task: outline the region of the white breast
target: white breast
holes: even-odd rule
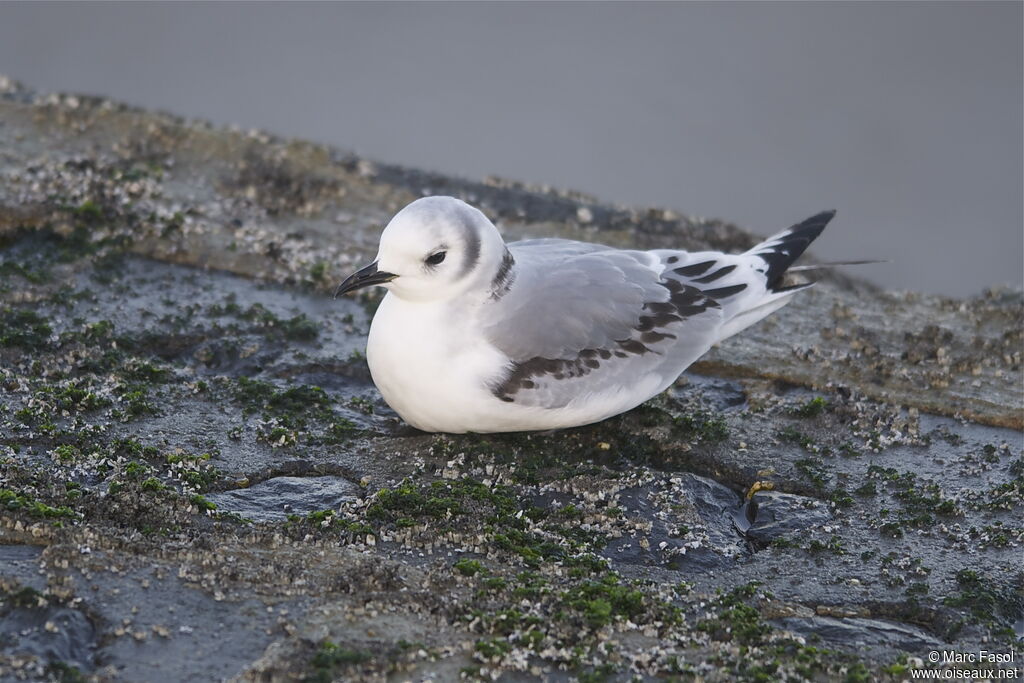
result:
[[[443,304],[405,302],[389,293],[381,303],[371,324],[367,348],[367,360],[374,381],[387,403],[408,423],[422,430],[454,432],[478,431],[480,422],[501,406],[488,387],[497,370],[506,363],[505,357],[471,329],[473,321],[468,315],[452,316]]]
[[[388,293],[383,300],[372,321],[367,346],[367,360],[374,381],[385,400],[406,422],[423,431],[456,433],[473,432],[479,433],[564,428],[598,421],[627,410],[660,391],[674,378],[648,373],[633,378],[629,387],[615,386],[592,392],[586,391],[567,405],[554,409],[502,401],[492,393],[494,383],[503,379],[510,360],[485,340],[472,309],[462,308],[460,316],[443,304],[407,302]]]

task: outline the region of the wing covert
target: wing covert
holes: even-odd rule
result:
[[[484,320],[484,331],[491,343],[510,358],[510,365],[495,382],[493,394],[504,401],[549,407],[565,405],[581,393],[592,393],[615,386],[632,375],[662,371],[671,382],[683,367],[708,349],[722,320],[722,309],[715,300],[676,277],[662,277],[662,262],[654,253],[608,249],[572,250],[569,243],[510,245],[520,272],[510,290],[488,310],[490,320]]]

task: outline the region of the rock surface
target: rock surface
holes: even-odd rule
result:
[[[374,390],[362,353],[375,298],[332,300],[328,293],[339,278],[373,255],[379,229],[400,206],[423,194],[452,194],[480,206],[510,238],[554,235],[630,246],[743,249],[757,238],[729,224],[608,206],[589,197],[492,179],[476,183],[371,162],[333,149],[253,132],[226,130],[87,97],[38,95],[0,79],[0,680],[449,680],[457,678],[629,680],[633,677],[903,679],[934,650],[1009,652],[1024,636],[1022,393],[1022,296],[997,290],[967,301],[887,292],[833,275],[768,320],[715,349],[666,394],[602,424],[554,433],[454,437],[419,433],[402,424]]]

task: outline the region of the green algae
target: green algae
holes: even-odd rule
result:
[[[726,440],[729,435],[728,425],[722,417],[707,411],[694,411],[694,412],[674,417],[672,421],[675,432],[681,436],[693,438],[714,443]]]
[[[697,630],[707,633],[712,639],[722,641],[736,641],[747,646],[760,644],[773,629],[763,621],[759,610],[749,604],[749,600],[755,596],[761,583],[754,581],[732,589],[719,596],[713,603],[714,616],[699,621],[696,625]]]
[[[338,512],[334,510],[320,510],[311,512],[304,516],[291,514],[287,516],[287,525],[293,530],[305,532],[314,531],[322,535],[328,534],[335,538],[339,536],[347,539],[362,538],[376,534],[375,528],[368,524],[339,516]]]
[[[461,558],[453,564],[453,567],[456,571],[465,576],[473,576],[484,571],[483,565],[478,561],[467,558]]]
[[[217,510],[217,505],[214,503],[208,500],[200,494],[195,494],[188,499],[202,511],[213,511]]]
[[[942,602],[948,606],[966,608],[973,621],[989,626],[998,637],[1011,642],[1016,638],[1011,624],[1024,610],[1024,593],[1019,585],[1015,587],[1001,582],[976,570],[963,569],[956,572],[955,579],[958,591],[944,598]]]
[[[36,518],[55,520],[76,518],[79,514],[67,506],[53,506],[37,500],[31,496],[6,488],[0,488],[0,507],[12,512],[21,512]]]
[[[884,508],[879,511],[880,518],[887,518],[879,524],[879,530],[888,536],[901,537],[907,528],[926,528],[935,524],[936,516],[945,517],[957,516],[961,514],[953,500],[946,497],[940,487],[934,483],[921,481],[915,472],[900,472],[894,468],[888,468],[873,464],[867,468],[867,477],[880,481],[887,485],[893,496],[900,506],[893,519],[888,519],[890,510]]]
[[[807,401],[807,402],[791,411],[793,415],[805,418],[813,418],[818,416],[829,407],[828,401],[822,397],[816,397]]]
[[[32,284],[42,284],[50,281],[51,276],[48,270],[44,267],[32,267],[23,263],[11,260],[0,260],[0,282],[4,282],[4,278],[19,277]]]
[[[622,584],[618,576],[614,574],[608,574],[598,581],[585,581],[565,592],[562,596],[565,605],[578,613],[590,627],[599,628],[620,619],[635,619],[650,610],[652,606],[643,592],[631,586]],[[675,610],[667,612],[671,620],[676,618]]]
[[[142,491],[156,493],[167,491],[168,487],[155,477],[149,477],[141,482],[140,487]]]
[[[90,679],[75,666],[62,661],[52,661],[47,664],[47,672],[48,676],[58,683],[87,683]]]
[[[97,410],[111,405],[111,400],[98,395],[90,389],[69,382],[55,385],[44,386],[36,393],[35,398],[40,401],[51,406],[55,411],[86,412]]]
[[[321,387],[302,385],[280,390],[268,382],[242,377],[238,377],[234,391],[234,399],[242,404],[244,414],[252,414],[261,411],[265,420],[276,420],[283,428],[296,429],[304,428],[310,418],[325,420],[333,418],[334,414],[331,408],[332,401]]]
[[[105,213],[98,203],[90,199],[85,201],[78,206],[71,210],[72,215],[81,222],[88,225],[95,225],[99,223],[103,220]]]
[[[797,444],[806,451],[813,453],[818,452],[816,441],[811,437],[807,435],[800,430],[790,425],[785,427],[778,432],[778,437],[784,442]]]
[[[48,343],[53,330],[46,320],[32,311],[25,309],[6,306],[0,309],[0,347],[20,347],[26,349],[39,349],[45,347]]]
[[[351,668],[373,660],[373,654],[367,651],[354,649],[337,644],[325,639],[319,646],[310,663],[311,673],[302,679],[306,683],[329,683],[340,678],[342,672]]]
[[[300,342],[311,342],[316,340],[320,333],[320,325],[303,313],[287,318],[282,318],[271,311],[261,303],[255,303],[246,308],[242,308],[233,295],[229,295],[223,304],[214,304],[207,307],[205,311],[207,315],[215,318],[230,317],[243,321],[253,323],[256,330],[279,335],[288,340]]]

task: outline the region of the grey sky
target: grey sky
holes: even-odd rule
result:
[[[0,3],[0,72],[40,89],[103,94],[135,104],[327,142],[379,159],[475,178],[490,174],[584,190],[610,202],[671,207],[689,213],[727,218],[763,234],[775,231],[824,208],[839,208],[839,217],[814,248],[822,258],[890,258],[893,262],[856,271],[890,287],[963,295],[1000,282],[1021,284],[1024,247],[1022,36],[1024,4],[1019,2],[723,3],[594,4],[380,4]]]

